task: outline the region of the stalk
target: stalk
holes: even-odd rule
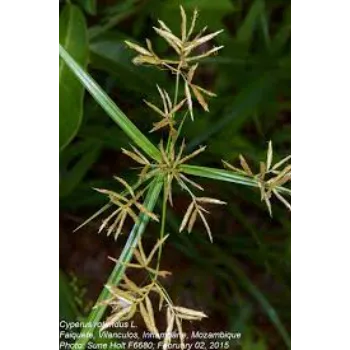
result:
[[[141,212],[139,218],[139,222],[135,224],[131,232],[119,259],[121,263],[117,263],[112,272],[107,282],[107,285],[116,285],[122,277],[126,268],[126,264],[132,259],[133,252],[149,221],[149,217]],[[107,306],[99,304],[110,296],[109,291],[104,287],[100,295],[88,317],[85,323],[89,325],[88,327],[83,327],[78,338],[73,347],[73,349],[84,349],[87,343],[91,338],[91,336],[96,328],[96,324],[100,321],[103,316]],[[148,210],[152,211],[158,199],[162,186],[162,181],[158,178],[154,179],[150,188],[148,191],[144,204]]]

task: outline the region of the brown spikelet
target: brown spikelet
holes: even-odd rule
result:
[[[191,88],[197,100],[202,107],[206,112],[209,112],[209,108],[208,105],[200,91],[195,87],[197,86],[191,85]]]
[[[240,162],[242,167],[247,174],[251,176],[253,176],[253,173],[245,159],[242,155],[239,155]]]

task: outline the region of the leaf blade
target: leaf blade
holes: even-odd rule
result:
[[[254,187],[258,187],[257,181],[252,178],[249,178],[232,172],[227,170],[207,167],[183,164],[180,168],[184,173],[191,175],[222,181],[234,183],[242,185]],[[291,192],[289,188],[279,187],[278,190],[282,193],[290,195]]]
[[[81,124],[83,116],[83,106],[84,88],[75,77],[74,73],[72,73],[63,59],[60,59],[59,66],[59,108],[60,112],[59,123],[59,148],[61,152],[72,140],[77,133]],[[64,8],[60,16],[59,23],[59,37],[60,45],[71,52],[75,60],[85,69],[88,61],[88,44],[87,27],[84,15],[78,7],[68,3]]]

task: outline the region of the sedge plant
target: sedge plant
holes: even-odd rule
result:
[[[216,169],[192,165],[191,160],[206,150],[204,145],[186,155],[186,141],[182,137],[182,128],[185,122],[193,122],[197,116],[194,107],[197,103],[204,112],[209,112],[209,100],[217,95],[196,83],[199,66],[203,59],[216,54],[224,47],[209,45],[222,31],[207,34],[207,28],[197,31],[196,24],[199,12],[195,9],[190,19],[184,9],[180,6],[181,23],[180,34],[176,35],[163,21],[159,20],[159,26],[154,27],[155,32],[168,44],[174,54],[169,58],[157,54],[150,40],[146,39],[145,47],[126,40],[127,47],[137,53],[132,62],[136,65],[148,65],[167,72],[174,78],[174,94],[172,95],[161,86],[155,85],[159,95],[159,102],[143,101],[156,120],[150,128],[151,133],[161,132],[161,137],[157,146],[153,145],[123,113],[87,73],[83,71],[66,51],[60,46],[61,57],[96,100],[127,134],[134,141],[130,148],[121,149],[123,153],[134,161],[137,166],[138,176],[134,184],[118,176],[114,178],[125,190],[121,192],[100,188],[94,189],[107,197],[108,203],[81,225],[78,229],[97,218],[103,217],[99,230],[116,239],[125,232],[125,223],[129,218],[135,225],[119,258],[111,258],[115,263],[115,267],[100,296],[88,318],[76,345],[82,348],[88,341],[87,333],[92,332],[105,313],[106,308],[111,309],[102,329],[106,329],[117,322],[132,319],[137,312],[141,315],[148,330],[158,339],[163,332],[163,349],[167,349],[172,340],[172,333],[174,329],[178,330],[181,347],[184,348],[183,321],[199,321],[208,316],[201,310],[195,310],[182,305],[175,305],[162,283],[171,272],[161,270],[162,251],[169,235],[165,235],[167,211],[168,206],[173,206],[174,187],[177,187],[188,196],[190,203],[177,230],[191,232],[196,222],[201,222],[211,242],[215,241],[207,219],[210,205],[226,205],[223,200],[206,196],[204,189],[194,178],[201,177],[254,187],[260,190],[261,200],[265,202],[269,213],[272,217],[271,199],[275,198],[291,209],[290,204],[286,197],[290,195],[290,189],[286,186],[291,180],[290,156],[274,163],[272,141],[268,142],[266,161],[259,162],[258,172],[254,172],[244,157],[240,155],[240,168],[223,160],[225,169]],[[147,254],[142,244],[142,236],[150,219],[159,223],[159,240]],[[140,285],[128,277],[128,269],[138,269],[144,271],[146,277]],[[164,312],[167,328],[160,331],[155,320],[155,310]],[[155,213],[154,207],[159,197],[162,198],[161,213]]]

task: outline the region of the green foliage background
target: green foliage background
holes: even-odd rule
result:
[[[164,52],[166,45],[153,33],[152,26],[159,17],[173,29],[179,28],[179,2],[188,10],[197,7],[200,11],[199,27],[207,25],[210,30],[225,29],[217,43],[225,46],[218,57],[210,58],[200,74],[203,85],[219,95],[210,102],[210,113],[204,113],[198,107],[195,122],[186,124],[185,131],[189,150],[203,144],[208,145],[207,151],[200,158],[200,165],[220,167],[221,158],[234,163],[240,152],[256,163],[264,157],[268,140],[273,140],[276,157],[283,157],[290,151],[290,2],[281,0],[182,0],[143,0],[107,1],[81,0],[77,1],[60,1],[60,42],[69,52],[94,78],[132,121],[156,144],[157,136],[147,133],[155,119],[142,102],[142,99],[157,100],[156,83],[171,91],[173,87],[173,80],[162,72],[146,67],[136,67],[130,62],[133,55],[122,42],[126,39],[143,43],[146,36],[155,42],[157,51]],[[166,253],[169,266],[175,270],[171,288],[182,299],[187,292],[200,305],[205,305],[212,322],[202,326],[211,331],[215,324],[227,330],[243,332],[242,349],[281,349],[289,347],[290,312],[290,218],[284,207],[276,203],[274,207],[274,219],[270,219],[257,191],[231,184],[209,182],[202,182],[214,196],[228,202],[228,207],[213,211],[211,223],[214,235],[214,245],[200,229],[192,235],[178,234],[176,229],[182,213],[181,193],[178,194],[178,204],[168,220],[168,231],[172,233]],[[93,254],[117,255],[123,243],[95,235],[96,226],[72,234],[73,229],[104,203],[104,198],[93,191],[92,187],[116,188],[112,176],[116,174],[130,180],[135,175],[129,167],[134,166],[120,154],[120,147],[128,147],[129,139],[113,122],[84,90],[71,72],[60,61],[60,202],[62,243],[60,249],[60,318],[74,319],[86,313],[89,301],[97,296],[111,269],[111,265],[100,264],[100,281],[93,280],[82,266]],[[72,272],[87,289],[84,297],[79,297],[76,286],[72,288]],[[153,241],[158,233],[150,227],[145,237]],[[97,239],[104,243],[86,251],[80,244],[94,246]],[[66,257],[73,255],[79,257],[79,264]],[[75,242],[74,248],[64,244],[68,239]]]

